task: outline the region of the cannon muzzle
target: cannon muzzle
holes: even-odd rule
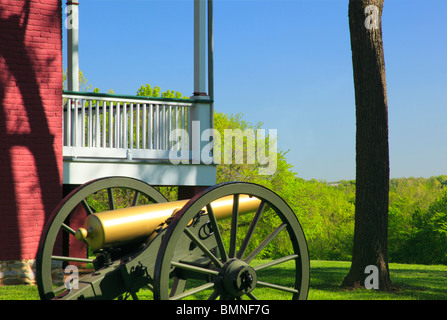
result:
[[[86,241],[93,250],[96,250],[123,244],[141,241],[148,238],[156,229],[185,205],[190,200],[182,200],[179,201],[151,204],[106,211],[89,215],[86,220],[83,228],[79,228],[75,234],[76,238],[80,241]],[[233,196],[227,196],[212,202],[211,206],[217,219],[223,219],[232,216],[233,200]],[[254,212],[259,207],[260,199],[246,195],[240,195],[239,202],[239,214]],[[207,211],[206,207],[202,209],[205,215]]]

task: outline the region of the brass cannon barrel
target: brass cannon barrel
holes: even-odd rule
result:
[[[148,237],[164,222],[184,206],[189,200],[181,200],[172,202],[160,203],[131,207],[96,213],[89,215],[86,220],[83,228],[79,228],[75,234],[76,238],[80,241],[86,241],[94,250],[137,241]],[[233,196],[226,196],[211,203],[212,208],[216,219],[223,219],[232,216],[233,200]],[[239,214],[243,214],[256,211],[261,201],[257,198],[246,195],[240,195],[239,200]],[[201,209],[206,213],[206,208]]]

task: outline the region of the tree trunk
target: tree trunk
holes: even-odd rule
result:
[[[365,269],[369,264],[378,267],[378,279],[379,290],[389,291],[391,287],[391,281],[389,276],[387,247],[388,235],[389,174],[388,116],[386,83],[381,21],[384,0],[349,0],[349,20],[355,92],[356,114],[356,190],[354,243],[351,270],[342,283],[342,287],[356,287],[363,286],[370,272],[365,273]]]

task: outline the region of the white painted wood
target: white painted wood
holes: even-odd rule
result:
[[[134,177],[155,185],[180,185],[187,186],[215,184],[216,166],[205,165],[200,160],[200,150],[205,142],[199,141],[202,131],[210,128],[210,101],[208,96],[196,96],[185,101],[170,99],[147,99],[98,94],[69,92],[63,94],[64,108],[64,142],[63,151],[64,165],[63,178],[65,184],[80,184],[97,178],[120,175]],[[192,126],[194,120],[199,129],[194,135],[195,141],[194,149],[196,157],[192,157],[190,141]],[[175,136],[175,141],[169,140],[173,129],[182,129],[181,134]],[[176,150],[175,162],[170,159],[170,151]],[[177,143],[180,138],[182,143]]]
[[[216,167],[211,165],[207,166],[201,165],[173,165],[169,163],[161,164],[150,164],[138,162],[128,162],[124,163],[75,161],[64,161],[63,168],[63,184],[82,184],[91,180],[105,177],[116,176],[122,176],[135,178],[146,182],[152,185],[168,186],[172,185],[183,186],[210,186],[216,184]]]
[[[194,0],[194,90],[195,94],[206,94],[206,52],[207,34],[206,29],[207,21],[206,0]]]

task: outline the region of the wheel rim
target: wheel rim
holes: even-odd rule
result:
[[[87,183],[77,188],[67,195],[53,212],[44,229],[42,235],[39,245],[36,260],[36,281],[39,293],[41,299],[46,300],[55,297],[59,291],[63,291],[65,287],[63,283],[54,289],[54,283],[55,278],[52,274],[52,264],[56,261],[60,261],[80,263],[92,263],[94,260],[88,257],[68,256],[55,254],[54,250],[61,250],[55,247],[56,242],[60,242],[63,237],[74,239],[74,231],[77,230],[67,223],[74,211],[79,210],[84,210],[86,215],[96,212],[115,209],[118,204],[121,206],[134,206],[145,202],[152,203],[167,202],[166,198],[154,188],[143,182],[135,179],[122,177],[112,177],[95,180]],[[95,199],[95,204],[91,205],[92,197],[102,196],[102,199]],[[121,193],[125,193],[129,198],[117,198]]]
[[[256,184],[235,182],[237,183],[226,183],[210,188],[195,196],[177,213],[167,230],[160,247],[154,274],[154,299],[180,299],[199,294],[201,298],[218,299],[265,299],[265,290],[274,292],[275,299],[307,299],[309,283],[309,260],[306,239],[296,216],[287,204],[274,192]],[[208,207],[208,217],[212,230],[218,230],[212,233],[216,248],[201,249],[203,256],[210,259],[208,266],[198,268],[192,264],[181,261],[175,256],[179,251],[179,246],[185,246],[184,242],[189,240],[200,247],[200,239],[191,236],[191,223],[203,207]],[[237,204],[239,195],[252,195],[262,201],[257,211],[243,221],[235,209],[230,222],[225,222],[230,226],[230,230],[223,230],[222,224],[216,221],[209,204],[224,196],[233,195],[234,199],[233,209]],[[255,260],[279,238],[289,238],[291,253],[275,257],[269,262]],[[195,283],[188,287],[184,285],[189,281],[188,277],[172,281],[173,274],[178,274],[179,269],[181,274],[185,270],[204,274],[208,279],[199,283]],[[270,277],[283,262],[293,265],[287,269],[287,277]],[[266,221],[274,221],[273,226],[265,232],[258,229],[265,226]],[[254,239],[256,232],[261,233],[262,237]],[[244,230],[241,226],[248,221],[249,225]],[[267,294],[267,298],[271,299],[272,295]]]

